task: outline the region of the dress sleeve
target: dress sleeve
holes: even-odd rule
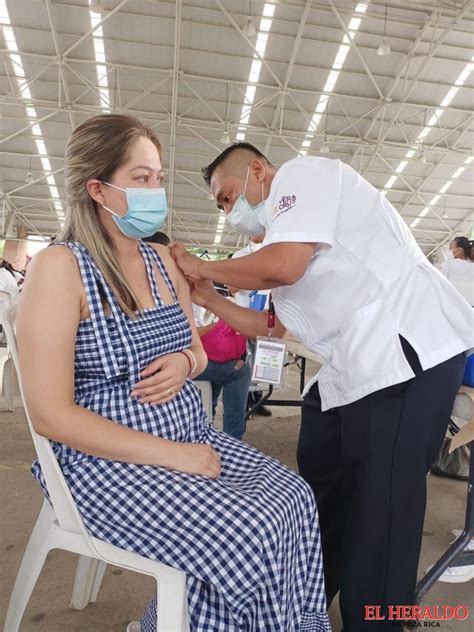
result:
[[[271,194],[269,214],[267,218],[269,228],[263,245],[280,242],[322,243],[330,247],[334,244],[335,234],[341,200],[342,180],[342,166],[339,160],[320,159],[310,163],[302,159],[295,159],[284,165],[277,174],[274,190]]]

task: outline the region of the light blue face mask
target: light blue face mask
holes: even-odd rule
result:
[[[103,205],[104,209],[111,213],[116,224],[123,234],[131,238],[144,238],[152,235],[160,229],[166,220],[168,213],[168,207],[165,188],[159,188],[150,189],[144,188],[128,188],[124,189],[107,182],[102,183],[126,193],[128,211],[124,216],[120,216],[109,208]]]
[[[247,200],[245,196],[250,170],[250,166],[248,169],[243,192],[236,201],[231,211],[226,217],[226,222],[231,226],[241,233],[251,236],[263,235],[266,231],[264,219],[265,215],[265,203],[263,189],[263,180],[262,183],[262,201],[253,207]]]

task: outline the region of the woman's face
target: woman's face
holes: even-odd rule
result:
[[[456,259],[458,258],[463,259],[465,258],[463,249],[457,245],[456,240],[454,240],[450,243],[449,248],[452,253],[454,258]]]
[[[151,140],[145,137],[140,137],[132,146],[129,151],[129,159],[113,175],[109,182],[120,189],[133,188],[161,188],[164,177],[163,169],[158,151],[156,147]],[[123,216],[127,211],[127,203],[125,191],[118,190],[101,182],[100,191],[103,200],[95,200],[112,210],[118,215]]]

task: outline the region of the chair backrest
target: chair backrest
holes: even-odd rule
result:
[[[36,433],[32,424],[24,394],[19,362],[16,338],[14,327],[16,316],[16,306],[12,305],[5,312],[3,318],[3,325],[8,347],[12,357],[17,373],[20,392],[24,406],[29,428],[46,484],[51,502],[60,526],[66,530],[81,534],[88,538],[89,537],[54,454],[49,440]]]
[[[199,380],[195,380],[194,382],[198,388],[199,388],[204,409],[207,415],[208,419],[211,424],[212,421],[213,414],[212,407],[212,395],[211,384],[209,381]]]

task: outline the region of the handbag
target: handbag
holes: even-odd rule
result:
[[[237,332],[221,319],[212,329],[202,336],[201,341],[205,350],[209,360],[220,363],[224,363],[241,358],[246,350],[247,337]]]

